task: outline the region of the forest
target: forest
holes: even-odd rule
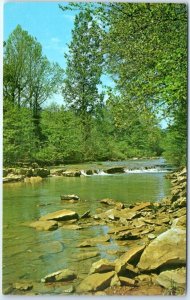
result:
[[[44,54],[40,43],[19,25],[13,31],[4,43],[3,90],[3,160],[5,166],[11,166],[23,163],[30,164],[35,161],[40,165],[54,165],[64,163],[73,163],[94,161],[117,160],[124,160],[130,158],[146,158],[162,156],[176,166],[186,165],[187,129],[187,6],[183,4],[149,3],[109,3],[105,4],[101,3],[70,3],[66,6],[58,6],[62,13],[67,10],[72,10],[76,12],[69,50],[65,55],[67,66],[64,70],[56,63],[51,63]],[[56,103],[49,105],[45,104],[55,93],[61,93],[63,100],[61,105]],[[113,87],[107,86],[103,83],[102,76],[109,76],[113,83]],[[162,125],[163,119],[167,124],[165,129]]]

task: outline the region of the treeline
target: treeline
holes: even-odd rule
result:
[[[101,160],[110,160],[125,159],[133,157],[145,157],[165,155],[168,160],[178,165],[186,164],[187,88],[187,7],[182,4],[160,4],[126,3],[92,4],[71,3],[66,6],[59,6],[63,10],[80,10],[75,19],[72,40],[69,46],[69,53],[65,55],[67,63],[67,70],[62,70],[58,64],[51,64],[43,54],[41,44],[18,25],[4,44],[4,104],[3,108],[4,118],[4,165],[11,165],[21,162],[32,162],[36,161],[41,164],[52,164]],[[55,93],[63,94],[63,105],[52,104],[48,107],[43,104]],[[114,88],[103,87],[101,80],[103,74],[108,74],[114,82]],[[168,127],[164,131],[159,124],[161,119],[167,119]]]

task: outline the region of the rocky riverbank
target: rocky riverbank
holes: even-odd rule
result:
[[[37,282],[29,282],[23,281],[15,282],[6,293],[31,295],[39,294],[43,294],[44,287],[45,289],[57,286],[61,294],[130,295],[184,295],[186,288],[186,168],[178,172],[169,174],[172,184],[171,195],[160,202],[154,203],[147,202],[143,203],[136,203],[127,207],[123,203],[108,199],[101,199],[102,210],[93,215],[88,211],[81,216],[74,210],[69,210],[65,209],[58,211],[53,211],[25,225],[34,228],[34,230],[50,231],[65,228],[72,230],[85,230],[85,228],[96,225],[106,225],[109,229],[105,235],[84,240],[76,246],[82,250],[75,259],[82,260],[95,256],[96,261],[94,261],[88,271],[88,275],[83,276],[72,269],[72,265],[67,269],[61,269],[46,275]],[[122,253],[117,250],[114,254],[118,257],[113,261],[103,258],[101,258],[98,251],[94,251],[94,247],[98,245],[103,247],[113,241],[118,244],[122,245],[125,249]],[[76,195],[62,195],[60,201],[63,201],[63,206],[68,201],[73,203],[73,208],[75,207],[75,203],[81,199]]]
[[[108,175],[138,172],[151,172],[160,171],[162,172],[167,171],[171,171],[171,166],[166,164],[158,165],[152,165],[141,167],[140,169],[132,168],[125,166],[115,166],[109,167],[103,166],[99,164],[93,167],[83,170],[76,167],[66,166],[54,169],[55,168],[45,168],[39,167],[38,163],[34,163],[29,167],[21,167],[3,168],[3,183],[26,182],[35,182],[40,181],[44,178],[56,176],[69,177],[91,176],[94,175]]]
[[[37,164],[33,164],[31,167],[15,168],[4,168],[3,171],[3,183],[21,182],[24,181],[24,182],[41,181],[43,177],[44,178],[48,177],[50,174],[50,170],[49,170],[45,168],[40,168]]]

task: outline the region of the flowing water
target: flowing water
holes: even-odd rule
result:
[[[105,198],[111,198],[115,200],[121,201],[127,205],[136,202],[148,201],[153,202],[159,201],[169,193],[170,183],[165,177],[167,170],[162,159],[151,161],[145,161],[141,160],[121,162],[85,165],[76,166],[83,171],[84,176],[78,177],[50,177],[40,182],[34,184],[28,183],[21,183],[5,184],[3,188],[3,285],[5,287],[14,282],[25,280],[29,280],[39,282],[41,278],[48,274],[63,268],[67,268],[74,269],[81,277],[88,272],[92,262],[104,257],[111,259],[115,259],[114,255],[110,255],[108,250],[117,250],[123,248],[114,242],[108,243],[103,246],[100,245],[95,248],[90,248],[90,251],[98,251],[100,256],[90,259],[82,260],[79,256],[87,250],[75,247],[84,239],[106,234],[108,230],[107,226],[98,225],[79,230],[71,230],[60,228],[55,231],[46,232],[27,227],[24,223],[36,220],[41,216],[50,212],[66,208],[76,211],[80,215],[89,209],[92,215],[97,209],[102,207],[98,200]],[[121,165],[125,167],[125,174],[105,175],[104,168]],[[75,194],[79,196],[81,200],[77,203],[64,203],[60,201],[60,194]],[[86,176],[86,170],[93,167],[99,170],[96,175]],[[55,289],[48,292],[54,294],[59,293],[59,289]]]

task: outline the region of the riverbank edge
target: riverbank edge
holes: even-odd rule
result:
[[[96,167],[88,167],[84,170],[79,167],[66,166],[54,168],[41,168],[37,163],[33,163],[30,167],[15,167],[3,168],[3,183],[30,182],[35,182],[40,181],[44,178],[52,177],[56,176],[57,177],[63,176],[64,177],[74,177],[87,176],[96,175],[102,172],[109,175],[126,173],[126,171],[131,171],[136,168],[131,169],[121,165],[111,166],[103,166],[102,164],[98,163]],[[142,170],[146,171],[147,170],[159,168],[161,167],[168,171],[170,171],[174,168],[167,164],[157,165],[159,164],[153,164],[149,166],[145,166]]]

